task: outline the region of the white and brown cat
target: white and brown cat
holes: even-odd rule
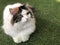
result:
[[[6,34],[12,37],[15,43],[19,43],[24,42],[29,40],[30,35],[34,32],[36,27],[35,24],[35,20],[32,8],[32,7],[28,5],[30,4],[27,4],[15,3],[16,4],[11,4],[6,6],[3,12],[3,23],[2,27],[3,29]]]

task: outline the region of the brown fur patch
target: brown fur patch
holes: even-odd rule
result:
[[[16,14],[19,10],[19,7],[15,7],[17,8],[10,8],[9,10],[12,15]]]

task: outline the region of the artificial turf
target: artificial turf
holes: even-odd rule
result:
[[[0,0],[0,45],[60,45],[60,2],[59,2],[55,0]],[[27,2],[35,8],[36,10],[34,14],[36,19],[36,30],[31,36],[29,41],[22,43],[17,44],[13,42],[12,38],[8,36],[5,34],[4,35],[3,29],[1,29],[2,24],[3,20],[2,21],[3,14],[3,10],[6,5],[16,3],[17,2],[22,3],[26,3]]]

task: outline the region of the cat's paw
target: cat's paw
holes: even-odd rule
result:
[[[20,38],[16,37],[13,38],[13,39],[15,43],[21,43],[22,42]]]
[[[29,40],[29,36],[26,36],[22,35],[22,42],[25,42]]]

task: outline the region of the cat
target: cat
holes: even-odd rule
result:
[[[35,19],[32,8],[28,3],[24,4],[20,3],[15,3],[13,4],[8,5],[4,8],[3,15],[3,23],[2,27],[6,35],[9,35],[11,38],[12,36],[12,38],[15,43],[19,43],[24,42],[29,40],[31,34],[34,32],[36,27],[35,22],[36,22]]]

